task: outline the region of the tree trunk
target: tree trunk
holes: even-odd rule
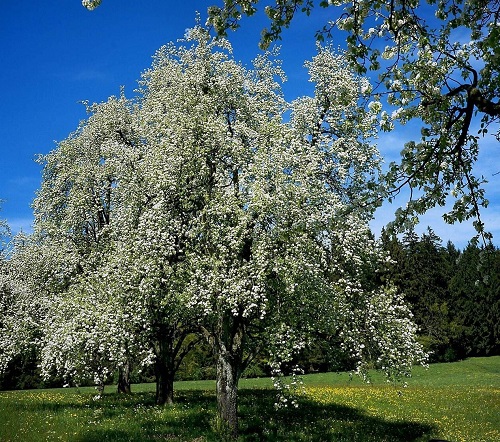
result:
[[[156,405],[172,405],[174,400],[174,377],[172,372],[166,368],[163,363],[163,367],[158,367],[157,375],[156,380]]]
[[[219,348],[217,356],[217,378],[216,383],[217,403],[217,407],[219,423],[219,430],[222,435],[226,436],[230,439],[236,439],[238,432],[237,402],[238,386],[238,367],[235,367],[234,360],[226,348]]]
[[[245,336],[244,327],[240,317],[233,317],[230,313],[220,317],[218,331],[215,337],[216,351],[216,364],[217,372],[216,387],[218,419],[218,429],[222,438],[232,440],[236,440],[238,435],[238,419],[237,412],[238,382],[242,371],[244,338]]]
[[[119,367],[118,376],[118,380],[117,389],[118,393],[130,394],[131,392],[130,375],[130,365],[128,362],[123,366]]]
[[[172,344],[169,339],[162,338],[158,342],[155,367],[156,381],[156,404],[161,405],[165,404],[169,405],[173,404],[174,389],[173,387],[175,370]]]

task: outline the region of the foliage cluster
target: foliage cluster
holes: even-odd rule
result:
[[[421,137],[408,142],[402,152],[400,161],[392,163],[387,179],[396,195],[404,185],[413,190],[408,205],[399,211],[399,221],[409,221],[433,206],[444,206],[446,198],[451,195],[456,199],[453,209],[444,216],[451,222],[475,218],[474,224],[478,232],[485,234],[479,211],[488,205],[482,186],[485,179],[474,172],[474,165],[478,156],[480,138],[491,130],[499,140],[500,95],[499,66],[500,5],[498,1],[468,0],[393,0],[389,1],[369,0],[270,0],[224,0],[222,7],[214,6],[209,9],[209,21],[221,35],[238,28],[241,17],[255,15],[262,6],[271,26],[262,31],[261,47],[267,47],[273,41],[280,39],[284,28],[288,28],[298,14],[310,14],[314,7],[324,8],[325,24],[315,35],[321,42],[327,37],[346,41],[348,58],[357,71],[364,73],[372,71],[378,78],[373,93],[386,98],[386,103],[394,109],[386,114],[382,127],[389,130],[394,122],[405,123],[415,119],[421,127]]]

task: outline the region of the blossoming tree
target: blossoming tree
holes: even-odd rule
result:
[[[114,158],[120,150],[125,135],[130,129],[130,113],[125,99],[112,97],[105,104],[88,106],[89,119],[81,123],[79,128],[50,153],[40,158],[39,162],[44,164],[42,185],[34,202],[35,216],[34,233],[28,245],[14,250],[14,256],[21,262],[38,250],[40,257],[49,259],[53,270],[47,274],[38,266],[32,266],[31,277],[41,279],[52,286],[46,291],[41,293],[34,285],[33,293],[45,301],[46,314],[40,323],[41,333],[41,359],[42,371],[48,376],[54,371],[76,382],[93,376],[97,384],[102,384],[108,373],[118,367],[124,370],[130,361],[123,357],[123,350],[120,358],[109,355],[112,342],[114,351],[122,350],[125,342],[131,342],[126,336],[126,329],[117,327],[115,322],[105,319],[110,312],[119,317],[117,306],[108,302],[108,293],[96,285],[100,278],[96,276],[110,259],[112,210],[117,179]],[[121,382],[124,391],[128,389],[127,382]]]
[[[42,366],[47,376],[53,369],[72,380],[92,379],[101,386],[115,369],[120,369],[119,389],[129,391],[127,377],[132,363],[141,366],[155,362],[157,383],[157,404],[172,403],[174,373],[186,351],[182,343],[190,329],[184,326],[183,305],[174,297],[180,290],[173,290],[167,282],[173,267],[170,257],[170,243],[163,238],[162,222],[168,224],[169,211],[158,211],[160,198],[152,194],[158,181],[153,179],[158,173],[153,146],[139,126],[136,107],[122,96],[98,105],[89,106],[90,116],[79,129],[44,158],[44,180],[35,203],[36,233],[47,243],[63,240],[68,256],[64,259],[75,262],[74,271],[66,286],[50,304],[53,308],[43,325]]]
[[[380,122],[376,103],[365,109],[358,104],[371,92],[368,81],[349,70],[345,57],[323,47],[307,65],[316,92],[287,104],[279,87],[284,75],[272,52],[255,58],[252,68],[245,68],[233,58],[231,45],[224,39],[213,39],[202,26],[195,26],[180,45],[169,44],[158,51],[151,68],[142,75],[140,97],[132,104],[116,98],[93,108],[93,114],[77,132],[46,157],[44,181],[36,201],[36,230],[54,257],[50,312],[44,316],[42,345],[43,365],[75,376],[92,374],[100,382],[113,367],[122,366],[131,357],[146,364],[151,355],[170,364],[165,387],[168,391],[176,358],[183,356],[182,338],[195,328],[211,344],[216,358],[218,419],[222,431],[236,438],[238,381],[245,367],[258,351],[266,351],[278,386],[282,385],[281,375],[296,353],[321,336],[333,336],[357,364],[357,371],[362,375],[368,361],[385,370],[389,378],[407,374],[414,362],[426,358],[415,338],[415,326],[401,296],[390,287],[378,286],[369,276],[388,259],[371,236],[368,224],[385,191],[379,181],[380,157],[372,141]],[[277,405],[287,403],[287,395],[281,395]]]
[[[415,339],[410,313],[394,290],[369,285],[365,276],[385,259],[370,235],[368,225],[382,190],[377,183],[380,158],[375,147],[368,142],[379,123],[375,112],[358,107],[359,96],[369,92],[369,83],[350,72],[343,57],[334,55],[330,49],[322,49],[308,66],[316,86],[315,96],[298,99],[290,106],[283,100],[277,80],[284,74],[269,54],[257,58],[249,71],[232,59],[229,42],[211,39],[205,28],[197,27],[187,33],[186,47],[167,46],[158,52],[152,69],[145,74],[141,118],[145,139],[152,140],[157,161],[153,172],[159,180],[151,195],[163,195],[152,208],[165,215],[153,217],[157,232],[168,231],[150,247],[171,245],[171,255],[180,260],[187,276],[182,287],[186,307],[196,313],[201,330],[214,349],[217,363],[217,394],[219,422],[234,437],[237,431],[237,384],[242,371],[258,348],[267,348],[274,373],[279,375],[282,364],[322,332],[341,336],[345,350],[357,359],[360,373],[369,354],[391,375],[409,371],[413,361],[424,357]],[[291,109],[291,121],[287,122],[283,116]],[[169,203],[171,211],[160,210]]]

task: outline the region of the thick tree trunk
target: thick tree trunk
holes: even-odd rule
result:
[[[217,404],[218,415],[220,426],[219,431],[230,439],[236,439],[238,432],[237,402],[238,388],[238,367],[235,367],[234,359],[227,350],[219,348],[217,356],[217,378],[216,382]]]
[[[172,406],[174,397],[174,390],[173,386],[174,382],[174,376],[175,372],[174,359],[172,344],[169,339],[165,339],[158,341],[158,350],[156,356],[155,370],[156,378],[156,404],[161,405],[167,404]]]
[[[130,364],[127,362],[124,366],[120,367],[119,366],[118,376],[118,380],[117,389],[118,393],[130,394],[131,392],[130,375]]]
[[[220,318],[218,334],[215,336],[216,350],[216,360],[217,376],[216,383],[217,405],[219,430],[223,439],[236,440],[238,435],[238,382],[242,371],[244,339],[245,335],[244,331],[244,327],[240,317],[233,317],[230,313]]]
[[[162,367],[157,373],[156,382],[156,405],[172,405],[174,400],[174,378],[173,373],[166,369],[166,367]]]
[[[172,405],[174,398],[174,386],[173,388],[175,374],[180,364],[183,359],[199,340],[193,340],[183,347],[186,338],[189,334],[189,330],[180,328],[178,323],[173,325],[159,325],[157,329],[155,350],[156,358],[155,366],[156,384],[156,404],[161,405],[165,404]]]

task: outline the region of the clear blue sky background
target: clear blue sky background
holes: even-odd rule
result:
[[[40,184],[41,168],[35,161],[37,154],[47,153],[56,147],[55,142],[65,139],[86,115],[81,101],[99,102],[119,93],[120,86],[124,86],[126,95],[131,97],[141,72],[150,67],[152,54],[163,44],[183,37],[186,28],[194,26],[196,10],[200,12],[204,23],[207,6],[218,0],[187,0],[182,2],[161,0],[105,0],[99,8],[91,13],[81,6],[80,0],[30,1],[3,1],[0,17],[0,82],[2,89],[0,104],[0,199],[4,200],[0,213],[0,218],[7,219],[13,231],[30,231],[32,222],[31,203]],[[288,79],[284,89],[288,99],[311,93],[312,88],[303,65],[304,60],[311,58],[315,52],[314,33],[328,20],[328,10],[319,9],[310,17],[300,16],[284,34],[281,53]],[[496,245],[500,236],[500,175],[493,174],[500,171],[500,150],[497,142],[491,137],[483,140],[478,171],[490,180],[487,190],[491,205],[482,213],[488,229],[494,233]],[[235,57],[246,64],[258,53],[259,34],[266,21],[260,16],[243,22],[241,30],[228,36],[234,47]],[[462,249],[474,233],[470,223],[448,226],[441,221],[443,209],[432,211],[423,218],[419,233],[429,224],[444,241],[451,240]],[[404,143],[412,137],[412,129],[404,127],[390,134],[381,136],[377,144],[389,161],[396,158]],[[377,213],[373,226],[375,233],[391,218],[397,206],[386,204]],[[342,46],[345,41],[340,37],[334,44]]]

